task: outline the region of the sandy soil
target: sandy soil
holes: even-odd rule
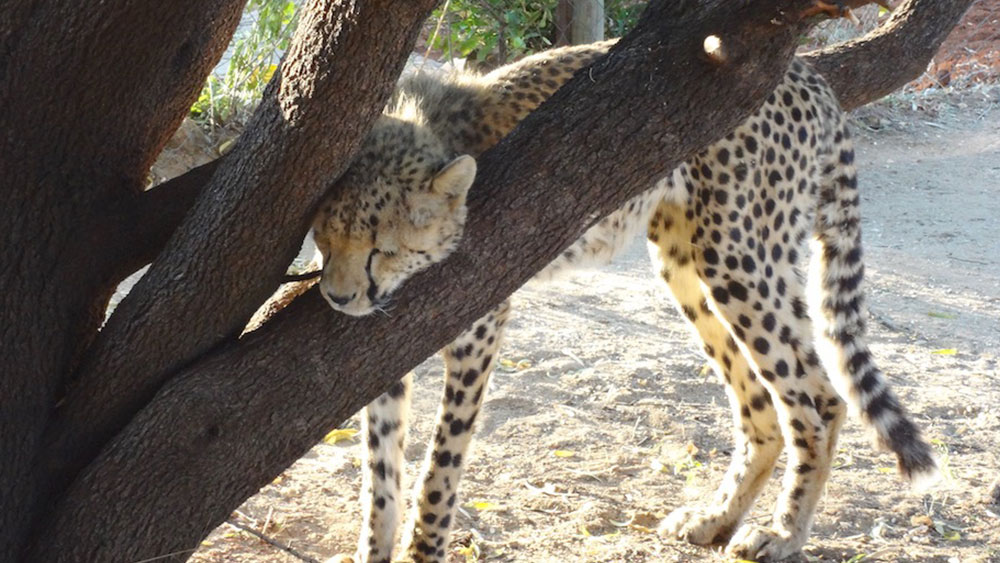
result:
[[[1000,137],[1000,87],[947,98],[898,98],[855,116],[864,204],[872,338],[876,357],[937,448],[944,469],[942,482],[928,492],[911,492],[894,473],[892,456],[874,451],[856,420],[849,422],[842,435],[837,465],[818,513],[813,535],[799,561],[1000,561],[1000,372],[997,361],[1000,337]],[[516,314],[503,355],[507,364],[493,379],[462,488],[464,497],[452,545],[451,561],[685,561],[722,559],[715,552],[660,538],[649,529],[672,508],[709,499],[731,456],[729,412],[724,395],[661,288],[649,273],[644,245],[638,243],[611,267],[552,284],[530,284],[515,295]],[[231,521],[255,529],[313,559],[352,551],[359,525],[360,445],[356,439],[319,445],[233,514]],[[194,561],[301,561],[226,523],[201,545]],[[407,455],[411,480],[423,456],[440,390],[440,361],[433,357],[417,369],[413,424]],[[773,483],[750,517],[758,522],[767,520],[776,488]],[[356,417],[343,426],[357,429]]]

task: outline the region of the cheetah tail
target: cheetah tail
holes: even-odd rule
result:
[[[834,162],[823,171],[824,180],[819,197],[815,229],[818,248],[814,248],[810,281],[813,286],[811,304],[817,332],[817,348],[835,386],[868,425],[874,429],[879,445],[896,453],[900,473],[913,483],[935,477],[937,468],[930,445],[922,438],[920,430],[911,419],[875,363],[866,341],[865,311],[862,284],[864,269],[862,258],[859,199],[852,148],[845,128],[836,134],[844,140],[833,156]]]

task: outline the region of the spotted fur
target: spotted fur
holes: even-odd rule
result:
[[[897,455],[901,472],[909,478],[935,470],[930,449],[879,371],[865,341],[859,202],[852,146],[842,112],[824,80],[802,61],[795,60],[766,104],[732,133],[683,163],[668,176],[591,228],[541,273],[541,277],[609,260],[645,227],[654,266],[724,384],[731,403],[737,447],[729,469],[711,505],[677,509],[661,525],[662,532],[699,544],[727,543],[730,555],[750,559],[781,559],[799,550],[808,538],[815,509],[830,472],[847,397],[885,445]],[[485,75],[419,76],[405,81],[369,137],[336,196],[325,203],[315,222],[316,242],[326,258],[321,290],[335,310],[364,315],[385,306],[392,291],[416,272],[448,256],[461,237],[465,219],[464,197],[475,176],[474,157],[496,142],[578,70],[606,52],[612,42],[551,50]],[[445,561],[461,468],[507,317],[506,303],[476,323],[445,350],[445,387],[434,444],[428,455],[410,534],[403,540],[407,557],[417,561]],[[356,557],[360,561],[390,560],[399,510],[403,411],[406,407],[406,381],[368,408],[372,474],[366,479],[366,526]],[[766,526],[741,522],[770,476],[782,450],[788,453],[788,463],[772,522]]]

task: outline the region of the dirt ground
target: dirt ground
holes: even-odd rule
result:
[[[864,210],[873,349],[880,364],[937,449],[943,470],[942,480],[928,492],[912,492],[894,472],[892,456],[874,451],[856,419],[842,433],[836,467],[817,515],[812,537],[798,561],[1000,561],[1000,368],[1000,227],[1000,86],[953,95],[897,97],[854,115]],[[517,293],[500,371],[493,377],[462,487],[463,498],[451,549],[451,561],[546,561],[615,562],[722,560],[716,552],[657,537],[651,528],[674,507],[708,501],[731,456],[730,415],[723,392],[658,283],[650,275],[644,246],[640,241],[612,266],[551,284],[530,284]],[[231,522],[246,526],[317,560],[352,550],[359,529],[360,442],[351,438],[316,447],[232,515]],[[410,480],[418,470],[433,425],[441,378],[440,360],[432,357],[418,368],[410,440],[407,450]],[[194,562],[301,561],[227,523],[204,542]],[[749,518],[766,522],[774,499],[778,474]],[[343,427],[358,428],[356,416]]]

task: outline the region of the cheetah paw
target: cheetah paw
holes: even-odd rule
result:
[[[661,523],[658,528],[660,535],[674,537],[696,545],[708,545],[725,543],[733,533],[734,523],[726,521],[723,514],[699,508],[681,507],[670,513]]]
[[[341,554],[337,554],[330,558],[325,561],[325,563],[354,563],[357,561],[353,555]]]
[[[726,552],[730,557],[764,562],[782,560],[798,552],[804,543],[804,539],[799,539],[786,532],[774,530],[766,527],[747,525],[740,528],[729,543]]]

